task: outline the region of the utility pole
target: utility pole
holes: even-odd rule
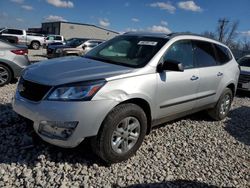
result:
[[[224,36],[224,30],[226,25],[229,21],[225,18],[221,19],[219,19],[219,41],[223,42]]]

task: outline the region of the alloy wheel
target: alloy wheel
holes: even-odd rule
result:
[[[121,120],[116,127],[112,135],[111,140],[111,144],[113,151],[119,154],[123,154],[129,151],[136,143],[140,136],[140,130],[141,126],[139,121],[137,118],[133,117],[129,116],[131,117],[127,117]]]

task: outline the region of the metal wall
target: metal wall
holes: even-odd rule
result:
[[[67,23],[61,22],[60,29],[60,34],[62,35],[67,39],[75,37],[86,38],[92,38],[106,40],[114,37],[118,35],[118,33],[114,32],[90,25],[84,25],[71,23]]]
[[[53,34],[60,35],[60,23],[58,22],[50,22],[46,23],[42,23],[42,32],[49,34]]]

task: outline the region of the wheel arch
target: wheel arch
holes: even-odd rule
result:
[[[144,99],[140,98],[133,98],[126,100],[122,102],[115,106],[117,106],[121,104],[126,104],[130,103],[138,105],[145,113],[147,118],[147,134],[149,134],[151,130],[152,126],[151,127],[152,117],[150,104]]]
[[[234,83],[231,83],[229,84],[225,87],[231,89],[233,96],[235,96],[236,92],[236,87]]]

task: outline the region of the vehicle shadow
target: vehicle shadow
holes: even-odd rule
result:
[[[241,106],[241,107],[234,109],[229,112],[228,119],[225,123],[225,130],[232,136],[237,140],[246,145],[250,145],[250,107],[246,106]]]
[[[173,188],[171,187],[178,188],[212,188],[217,188],[217,186],[211,185],[204,183],[196,181],[186,180],[174,180],[172,181],[167,181],[159,183],[141,184],[137,184],[128,186],[125,188]],[[117,188],[120,186],[113,186],[113,188]]]
[[[8,164],[15,163],[24,164],[30,167],[34,167],[38,163],[44,161],[44,160],[57,163],[62,163],[66,162],[69,164],[73,164],[80,163],[87,166],[92,166],[93,164],[97,164],[100,166],[106,166],[92,151],[88,140],[85,141],[77,147],[72,149],[67,149],[61,148],[48,144],[42,140],[40,138],[33,130],[31,122],[24,118],[20,116],[13,111],[10,103],[6,104],[0,104],[0,163],[4,163]]]

